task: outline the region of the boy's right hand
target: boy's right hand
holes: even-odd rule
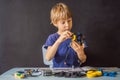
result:
[[[73,33],[69,31],[66,31],[62,33],[58,39],[59,42],[62,42],[72,37]]]

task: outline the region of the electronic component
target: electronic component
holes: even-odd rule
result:
[[[43,68],[39,69],[41,70],[43,76],[51,76],[64,77],[78,77],[85,76],[86,75],[86,71],[84,71],[80,68],[51,68],[53,69],[47,68]]]
[[[36,77],[41,75],[41,71],[40,71],[37,69],[23,69],[25,70],[18,71],[14,73],[15,78],[19,78],[22,79],[20,78],[32,77]]]

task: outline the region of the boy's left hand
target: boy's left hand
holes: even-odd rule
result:
[[[70,46],[74,49],[72,50],[75,50],[75,52],[82,52],[80,51],[84,50],[84,44],[81,45],[75,41],[72,41]]]

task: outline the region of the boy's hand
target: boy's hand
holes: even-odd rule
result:
[[[70,37],[74,34],[73,33],[69,31],[64,31],[66,32],[63,32],[60,36],[58,40],[60,41],[58,42],[62,42],[69,38],[72,38]]]
[[[86,61],[86,57],[87,58],[85,53],[84,52],[84,44],[81,45],[75,41],[72,41],[71,44],[71,46],[76,53],[77,53],[78,57],[82,64],[83,63]]]
[[[84,50],[84,44],[81,45],[75,41],[72,41],[70,46],[72,47],[75,52],[79,52],[83,50]]]

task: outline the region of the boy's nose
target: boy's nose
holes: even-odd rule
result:
[[[69,25],[68,22],[65,22],[65,26],[68,26]]]

